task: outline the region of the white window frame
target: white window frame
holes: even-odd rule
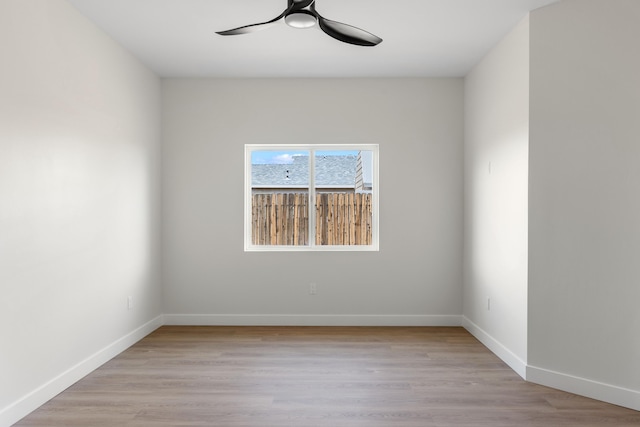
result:
[[[379,144],[373,144],[245,144],[244,211],[244,248],[245,252],[316,251],[379,251]],[[315,151],[344,150],[371,151],[372,155],[372,228],[371,245],[317,245],[315,241],[315,223],[316,218],[315,209],[309,209],[309,245],[254,245],[252,239],[252,151],[286,151],[304,150],[309,152],[309,206],[315,206],[316,199],[315,182]]]

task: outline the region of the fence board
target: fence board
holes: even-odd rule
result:
[[[309,234],[308,230],[309,212],[308,193],[268,193],[266,194],[253,194],[252,199],[252,240],[254,245],[309,245]],[[370,245],[372,240],[371,236],[372,228],[371,193],[318,193],[316,197],[315,211],[316,215],[316,229],[312,234],[317,245]]]

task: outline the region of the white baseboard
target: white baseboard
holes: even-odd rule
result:
[[[15,402],[0,410],[0,426],[9,426],[17,422],[24,417],[70,386],[131,346],[152,332],[163,324],[163,316],[159,316],[114,342],[70,368]]]
[[[202,325],[211,326],[215,325],[252,326],[462,326],[462,316],[458,315],[303,315],[236,315],[228,314],[216,315],[166,314],[163,321],[167,325]]]
[[[140,340],[162,325],[194,325],[283,326],[462,326],[493,352],[523,378],[531,382],[640,411],[640,392],[544,369],[528,365],[511,351],[467,318],[459,315],[207,315],[169,314],[159,316],[109,345],[56,377],[12,404],[0,410],[0,426],[9,426],[18,421],[79,380]]]
[[[501,343],[494,338],[477,325],[470,320],[465,316],[463,316],[462,326],[482,343],[519,375],[524,379],[526,379],[527,371],[527,364],[515,354]]]
[[[594,399],[639,411],[640,411],[640,392],[591,380],[549,370],[533,366],[527,366],[527,380],[531,382],[560,390]]]
[[[524,379],[527,381],[567,392],[640,411],[640,392],[594,381],[529,365],[477,325],[464,316],[462,322],[464,328],[466,329]]]

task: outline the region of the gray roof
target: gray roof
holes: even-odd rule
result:
[[[252,164],[252,187],[288,187],[309,186],[309,175],[308,170],[309,160],[308,156],[295,156],[293,162],[288,164]],[[354,188],[355,182],[357,156],[317,156],[315,161],[316,173],[316,187],[345,187]]]

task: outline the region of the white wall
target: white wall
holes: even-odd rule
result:
[[[163,81],[163,282],[168,323],[423,324],[459,324],[462,310],[462,197],[463,79],[348,79],[182,80]],[[380,251],[363,253],[346,252],[300,253],[243,253],[243,156],[245,143],[301,143],[380,143]],[[318,293],[313,297],[308,293],[309,282],[317,283]]]
[[[525,375],[527,356],[528,177],[529,109],[529,21],[528,16],[466,76],[465,83],[465,177],[464,306],[465,326],[521,375]]]
[[[529,379],[640,410],[640,63],[638,52],[640,4],[637,0],[567,0],[531,14],[530,217],[529,276]]]
[[[2,0],[0,8],[0,204],[0,425],[11,424],[150,330],[150,322],[161,313],[161,289],[159,285],[159,209],[158,185],[160,81],[62,0]],[[134,296],[134,310],[127,310],[127,296]]]

